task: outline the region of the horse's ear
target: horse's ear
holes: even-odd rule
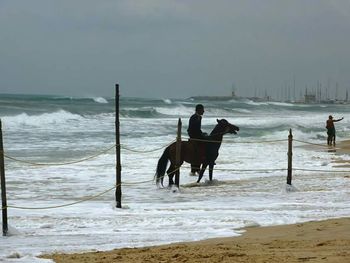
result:
[[[220,123],[220,121],[221,120],[217,119],[217,123]]]

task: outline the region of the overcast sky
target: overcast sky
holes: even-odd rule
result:
[[[184,98],[195,95],[229,95],[234,85],[239,96],[265,95],[286,96],[287,92],[299,95],[307,86],[309,90],[316,89],[318,82],[332,96],[345,97],[345,90],[350,90],[350,0],[344,0],[186,0],[0,0],[0,93],[19,93],[50,94],[74,96],[114,96],[114,83],[119,83],[121,96],[165,98]]]

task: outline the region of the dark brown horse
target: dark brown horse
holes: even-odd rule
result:
[[[169,186],[171,187],[174,183],[173,176],[177,173],[179,173],[179,169],[183,162],[189,163],[196,167],[200,168],[199,175],[197,183],[199,183],[208,165],[209,165],[209,179],[212,180],[213,170],[217,158],[219,154],[219,150],[224,134],[229,133],[235,134],[239,131],[239,127],[229,123],[226,119],[217,120],[217,124],[208,137],[203,140],[197,140],[191,139],[188,141],[181,141],[181,150],[179,167],[176,170],[176,142],[173,143],[166,148],[158,161],[156,173],[156,182],[158,186],[160,182],[163,186],[163,181],[166,171],[169,178]],[[203,156],[201,156],[199,148],[203,147]],[[170,167],[166,170],[168,162],[170,160]]]

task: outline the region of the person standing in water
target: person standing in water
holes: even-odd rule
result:
[[[333,119],[332,115],[329,115],[329,117],[327,121],[326,122],[327,135],[328,135],[327,139],[327,143],[330,147],[333,144],[335,147],[336,133],[334,123],[340,121],[344,119],[343,117],[337,120]]]

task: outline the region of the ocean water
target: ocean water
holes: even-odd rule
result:
[[[350,156],[337,154],[325,146],[326,138],[325,123],[330,113],[337,118],[344,116],[344,120],[336,124],[338,141],[348,139],[350,127],[350,105],[314,105],[271,102],[254,102],[249,100],[215,101],[196,101],[188,99],[160,99],[120,98],[121,163],[122,169],[122,209],[115,208],[115,109],[114,98],[76,98],[51,96],[15,95],[0,95],[0,106],[5,156],[9,233],[6,237],[0,236],[0,262],[52,262],[35,257],[43,253],[105,250],[124,247],[138,247],[182,241],[191,241],[209,238],[240,235],[243,227],[277,225],[350,216],[350,168],[339,166],[338,159],[350,160]],[[186,131],[189,117],[197,103],[202,103],[206,106],[201,129],[209,133],[214,127],[217,119],[224,118],[241,128],[237,135],[225,135],[215,167],[213,182],[208,182],[208,171],[204,176],[200,185],[193,184],[197,178],[189,175],[189,164],[181,166],[180,189],[158,188],[153,180],[158,159],[167,145],[176,139],[178,118],[182,120],[183,140],[187,140]],[[292,188],[286,185],[287,152],[289,128],[293,134],[293,175]]]

